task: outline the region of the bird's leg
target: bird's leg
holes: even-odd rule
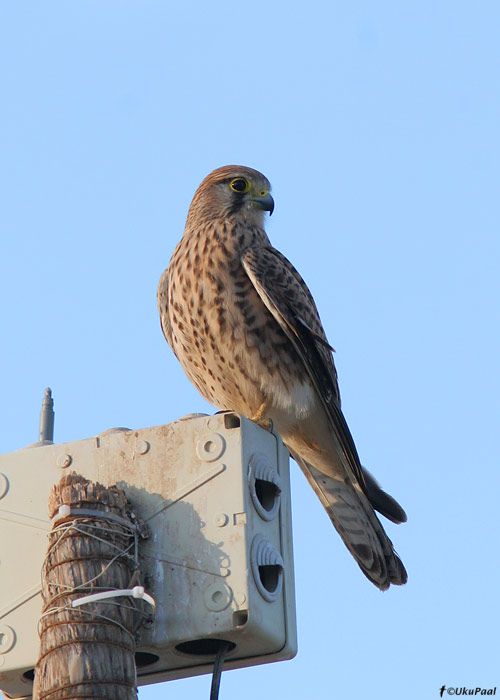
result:
[[[268,430],[272,429],[272,423],[271,419],[263,417],[270,405],[271,401],[270,397],[267,397],[261,405],[255,414],[251,419],[254,422],[259,425],[259,426]]]
[[[261,405],[258,410],[255,414],[251,419],[253,422],[260,423],[260,422],[263,418],[265,413],[269,406],[270,402],[270,398],[268,396]]]

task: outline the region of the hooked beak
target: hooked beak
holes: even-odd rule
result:
[[[274,201],[272,196],[268,193],[262,196],[256,195],[252,196],[252,200],[256,206],[265,211],[269,211],[270,215],[272,215],[274,208]]]

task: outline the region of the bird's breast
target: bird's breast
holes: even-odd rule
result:
[[[254,415],[267,397],[271,398],[272,406],[287,413],[305,415],[310,409],[313,393],[308,377],[304,377],[303,368],[290,341],[263,303],[238,260],[221,254],[215,247],[209,260],[202,261],[194,246],[170,265],[169,296],[169,310],[174,350],[189,378],[208,400],[220,408],[238,411],[245,415]]]

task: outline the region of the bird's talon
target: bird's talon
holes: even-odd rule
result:
[[[273,427],[273,421],[269,418],[263,418],[271,402],[269,398],[266,398],[259,408],[255,415],[250,419],[255,423],[265,430],[272,431]]]
[[[264,428],[270,432],[272,432],[274,427],[273,424],[273,422],[271,418],[269,418],[264,421],[265,425]]]
[[[264,425],[267,421],[267,419],[264,419],[264,415],[270,403],[270,399],[266,398],[257,411],[251,419],[254,422],[264,427]]]
[[[255,420],[253,417],[251,420],[260,427],[270,432],[272,432],[273,428],[273,423],[272,419],[268,418],[267,419]]]

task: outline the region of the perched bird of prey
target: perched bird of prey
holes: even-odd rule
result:
[[[406,583],[407,574],[374,510],[396,523],[406,521],[406,515],[398,503],[381,489],[373,477],[362,466],[342,411],[333,357],[312,295],[297,270],[271,243],[264,229],[264,216],[275,209],[269,182],[260,172],[247,167],[230,165],[215,170],[204,179],[195,194],[189,210],[185,231],[159,283],[158,302],[163,333],[188,377],[206,399],[220,409],[235,411],[263,425],[271,421],[318,496],[340,536],[365,575],[380,589]]]

